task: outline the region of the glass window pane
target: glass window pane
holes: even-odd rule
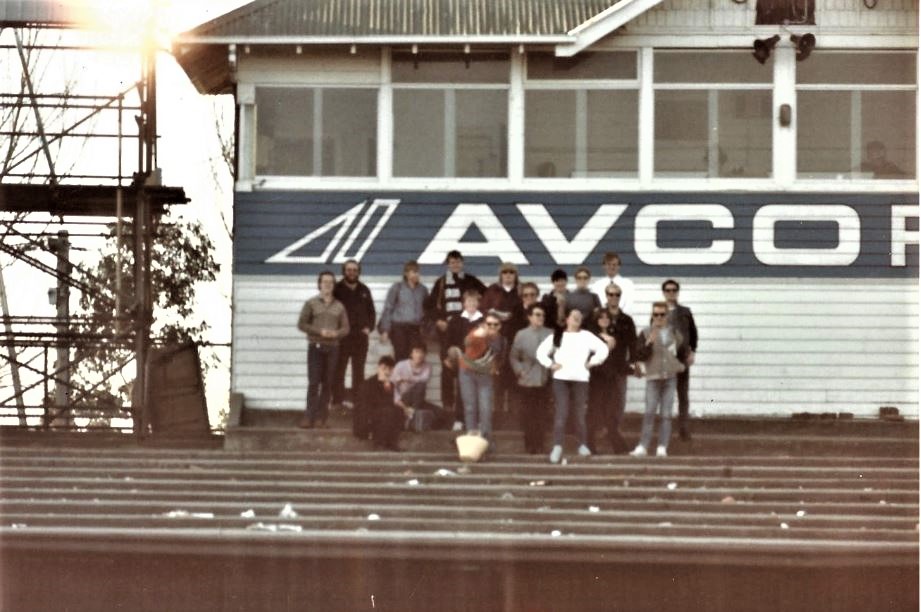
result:
[[[717,130],[717,153],[713,156],[715,164],[711,164],[708,155],[708,176],[765,178],[772,176],[772,91],[718,91],[713,93],[718,99]]]
[[[656,91],[655,138],[655,173],[659,175],[707,177],[771,177],[772,160],[771,92],[718,90],[702,91],[669,91]]]
[[[525,102],[525,175],[532,177],[570,177],[575,169],[575,123],[576,93],[572,91],[527,91]]]
[[[655,100],[655,135],[654,144],[656,173],[705,176],[708,166],[708,91],[672,91],[656,91]]]
[[[445,111],[443,90],[394,90],[393,97],[394,127],[394,150],[393,171],[395,176],[410,176],[429,177],[445,175]]]
[[[446,96],[454,96],[455,118],[455,151],[454,160],[455,166],[453,176],[464,177],[499,177],[507,175],[507,137],[508,91],[504,90],[448,90]]]
[[[467,54],[452,52],[421,52],[415,55],[409,52],[393,52],[392,79],[394,83],[498,83],[507,84],[510,78],[509,57],[507,53],[475,53]]]
[[[719,51],[691,52],[657,51],[654,56],[654,82],[659,83],[756,83],[773,84],[773,54],[764,65],[758,63],[749,51]]]
[[[323,116],[322,174],[326,176],[376,176],[377,123],[377,91],[372,89],[321,89]]]
[[[798,95],[798,138],[797,161],[799,175],[806,178],[820,178],[832,176],[843,178],[909,179],[915,176],[915,144],[914,129],[916,108],[914,92],[820,91],[800,91]],[[860,116],[859,125],[851,126],[853,116]]]
[[[916,53],[823,53],[815,50],[807,60],[796,64],[797,82],[804,84],[916,84]]]
[[[557,57],[549,53],[530,53],[527,57],[527,74],[529,79],[550,79],[557,80],[580,79],[637,79],[637,56],[635,51],[628,52],[611,52],[583,53],[571,58]]]
[[[313,127],[314,103],[313,90],[304,88],[257,88],[256,93],[257,125],[256,144],[256,174],[307,176],[313,174]]]
[[[587,166],[588,176],[602,176],[614,173],[636,173],[638,166],[638,93],[634,91],[588,91],[587,96]]]
[[[873,178],[886,179],[915,179],[916,157],[915,126],[916,122],[916,94],[912,91],[898,91],[896,92],[861,92],[861,120],[863,151],[861,172],[873,172]]]

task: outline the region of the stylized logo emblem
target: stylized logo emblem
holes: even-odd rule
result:
[[[342,263],[349,259],[360,260],[393,214],[399,204],[400,199],[375,199],[369,204],[363,201],[298,240],[267,259],[265,263]],[[334,234],[320,255],[293,255],[298,251],[334,232]],[[375,221],[357,248],[352,250],[355,244],[376,217]],[[335,256],[329,257],[335,250]]]

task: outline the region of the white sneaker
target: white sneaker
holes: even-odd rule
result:
[[[549,461],[554,464],[559,463],[562,457],[563,449],[561,445],[554,445],[549,456]]]
[[[648,453],[645,447],[641,445],[637,445],[635,449],[629,453],[634,457],[647,457]]]
[[[581,445],[578,449],[578,454],[583,457],[588,457],[592,455],[591,450],[585,445]]]
[[[656,456],[659,457],[667,457],[667,448],[661,445],[657,447]]]
[[[452,431],[457,432],[461,432],[464,428],[464,423],[460,421],[455,421],[452,428]]]

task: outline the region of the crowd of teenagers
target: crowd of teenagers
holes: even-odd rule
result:
[[[352,407],[353,434],[383,449],[399,450],[398,439],[404,428],[420,431],[439,426],[483,436],[493,449],[493,415],[517,411],[527,453],[545,454],[545,430],[552,421],[550,462],[561,462],[568,419],[573,422],[581,457],[599,453],[598,434],[605,431],[612,452],[644,457],[651,452],[656,415],[660,422],[655,455],[666,456],[671,433],[672,409],[677,394],[679,436],[690,440],[688,417],[688,381],[697,348],[697,330],[691,310],[678,302],[680,284],[671,278],[661,284],[663,299],[653,303],[649,325],[639,330],[629,312],[634,306],[634,284],[620,274],[620,256],[610,251],[603,258],[604,275],[592,283],[590,268],[581,265],[574,272],[575,288],[570,289],[567,271],[556,269],[551,276],[552,289],[542,297],[535,282],[520,282],[514,264],[501,263],[498,281],[489,286],[464,271],[464,257],[453,250],[446,257],[446,272],[437,278],[430,292],[421,281],[418,263],[406,262],[402,279],[389,288],[377,326],[382,343],[392,343],[393,354],[380,357],[374,375],[362,381],[371,333],[375,326],[376,312],[370,289],[360,281],[360,264],[353,260],[345,262],[339,282],[330,270],[318,275],[319,293],[304,304],[297,325],[308,337],[308,388],[306,412],[299,425],[305,428],[325,427],[331,405]],[[627,378],[645,378],[645,409],[640,439],[632,451],[619,430],[626,403]],[[441,408],[426,399],[432,367],[427,358],[428,341],[437,341],[439,347]],[[351,361],[351,401],[346,400],[345,373]]]

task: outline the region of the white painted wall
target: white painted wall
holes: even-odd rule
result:
[[[795,412],[852,412],[859,416],[875,416],[882,405],[896,406],[903,414],[918,416],[918,285],[916,280],[821,279],[767,280],[735,279],[682,279],[682,302],[693,309],[700,336],[698,360],[691,375],[691,412],[698,416],[731,415],[788,415]],[[244,394],[247,408],[303,410],[306,396],[306,339],[295,327],[302,302],[315,293],[313,278],[235,276],[234,299],[232,390]],[[659,286],[662,279],[637,278],[637,311],[633,315],[638,327],[648,322],[649,304],[660,297]],[[628,412],[641,412],[643,385],[638,379],[629,385]],[[392,279],[365,278],[379,306]],[[381,350],[375,335],[368,361],[369,375]],[[540,279],[542,293],[550,284]],[[437,400],[434,381],[430,391]]]

